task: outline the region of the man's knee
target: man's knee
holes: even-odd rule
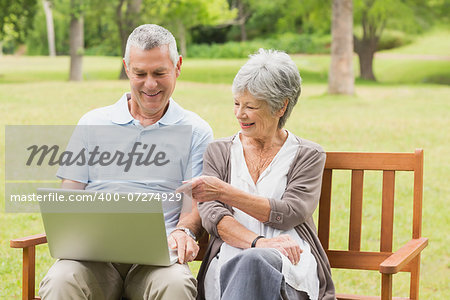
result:
[[[106,286],[109,285],[114,287],[118,285],[120,277],[112,273],[112,267],[104,263],[86,262],[82,262],[71,260],[59,260],[52,266],[40,284],[39,295],[44,299],[60,299],[64,298],[68,299],[72,298],[77,299],[87,299],[94,296],[98,299],[113,299],[110,297],[118,297],[119,290]]]
[[[197,294],[196,281],[186,265],[175,264],[169,267],[153,267],[140,265],[131,271],[125,283],[125,294],[127,298],[134,299],[195,299]]]
[[[192,274],[189,270],[185,265],[176,264],[169,268],[160,268],[154,275],[154,279],[153,279],[155,283],[162,288],[167,289],[174,289],[181,290],[192,289],[196,289],[196,280]]]
[[[39,294],[44,299],[48,297],[52,294],[71,291],[72,293],[74,289],[82,293],[82,287],[79,287],[79,283],[77,277],[79,277],[78,273],[82,273],[83,266],[79,262],[68,260],[60,260],[55,263],[50,269],[40,284]]]

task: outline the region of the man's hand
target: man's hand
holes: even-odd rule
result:
[[[171,249],[178,249],[178,259],[180,264],[182,264],[193,261],[197,255],[199,250],[199,247],[194,239],[187,235],[184,231],[180,230],[175,230],[168,236],[168,244]]]
[[[299,263],[301,253],[303,252],[296,241],[292,239],[289,235],[285,234],[272,238],[262,238],[257,241],[255,246],[258,248],[274,248],[280,251],[284,255],[289,258],[290,261],[295,265]]]

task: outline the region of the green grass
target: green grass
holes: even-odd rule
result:
[[[423,254],[421,285],[421,299],[443,298],[448,288],[448,268],[449,256],[446,250],[449,240],[446,234],[449,218],[446,212],[449,190],[447,180],[450,168],[447,162],[450,137],[446,130],[450,125],[448,114],[450,108],[449,87],[432,85],[414,86],[403,85],[395,86],[358,86],[356,97],[335,97],[324,95],[327,86],[321,84],[304,85],[303,94],[286,127],[302,137],[316,141],[330,151],[412,151],[417,147],[425,148],[425,169],[423,235],[430,238],[430,244]],[[115,102],[128,87],[127,81],[92,81],[80,83],[51,82],[0,84],[1,124],[75,124],[81,115],[88,110]],[[232,103],[229,85],[179,82],[174,97],[186,108],[195,111],[212,125],[216,137],[231,135],[238,130],[232,111]],[[0,275],[0,298],[12,298],[20,295],[20,250],[8,248],[8,239],[43,232],[41,218],[35,214],[6,214],[2,212],[0,216]],[[379,232],[379,205],[380,186],[374,182],[380,175],[368,174],[364,218],[363,237],[368,239],[363,245],[364,250],[374,248],[376,244],[375,238]],[[333,273],[338,291],[371,294],[378,293],[379,282],[377,272],[352,272],[335,270]],[[334,184],[340,189],[334,199],[341,199],[334,203],[333,210],[332,246],[339,248],[346,244],[348,226],[340,212],[348,208],[348,179],[343,175],[337,178]],[[395,229],[399,236],[393,243],[397,247],[409,238],[410,220],[410,191],[403,186],[411,178],[400,176],[397,185],[397,195],[400,206],[396,211],[396,222],[400,223]],[[37,282],[41,280],[53,261],[49,256],[46,245],[38,247]],[[403,275],[393,282],[396,294],[407,295],[407,277]],[[0,145],[4,149],[3,130]],[[194,273],[198,268],[198,264],[193,264]],[[0,165],[4,165],[3,150]],[[0,190],[3,204],[3,185]]]
[[[450,85],[450,59],[431,60],[405,56],[401,59],[389,57],[377,57],[374,61],[374,72],[379,82],[375,84],[391,85],[400,83],[405,84],[437,83]],[[19,83],[57,81],[64,82],[68,81],[69,63],[69,57],[58,57],[50,59],[46,57],[22,57],[6,56],[0,59],[0,83]],[[239,68],[245,63],[246,59],[219,59],[215,60],[186,58],[183,63],[180,81],[231,84]],[[326,83],[328,77],[327,72],[330,62],[329,55],[292,55],[299,68],[304,84],[319,83]],[[121,59],[117,57],[84,57],[84,79],[88,81],[111,80],[117,79],[120,70]],[[355,76],[359,74],[358,60],[356,55],[354,61]],[[374,83],[357,78],[356,83],[373,85]]]
[[[406,54],[429,55],[435,55],[450,56],[450,43],[449,39],[450,33],[450,27],[443,27],[434,28],[431,32],[427,32],[422,35],[418,36],[416,40],[412,43],[408,45],[394,49],[383,52],[389,53]]]
[[[419,147],[425,150],[423,219],[423,236],[430,238],[430,244],[422,254],[420,295],[422,299],[448,299],[450,258],[448,250],[449,238],[447,232],[450,223],[447,206],[450,192],[448,184],[450,137],[450,87],[446,85],[423,84],[423,78],[443,73],[450,69],[447,60],[432,64],[413,59],[394,60],[386,58],[376,59],[375,72],[382,83],[375,84],[357,80],[356,97],[326,95],[326,76],[329,60],[328,56],[294,56],[301,70],[304,81],[301,99],[287,123],[287,128],[296,134],[319,143],[328,151],[379,151],[410,152]],[[2,57],[0,61],[0,170],[0,180],[5,181],[4,124],[75,124],[84,113],[94,108],[112,104],[129,88],[128,81],[115,81],[120,67],[120,59],[112,57],[86,57],[84,67],[86,81],[79,83],[67,83],[69,61],[67,57],[48,58],[44,57]],[[186,60],[174,97],[182,106],[196,112],[212,125],[215,137],[229,136],[238,130],[232,111],[231,83],[236,72],[245,60]],[[20,299],[21,257],[20,249],[9,249],[9,239],[44,232],[39,214],[8,214],[1,211],[0,216],[0,299]],[[366,176],[362,249],[375,249],[379,229],[380,175],[370,172]],[[343,172],[332,182],[338,189],[333,197],[332,218],[334,226],[331,230],[333,247],[340,248],[346,246],[348,225],[344,212],[348,210],[349,177]],[[406,187],[412,176],[399,174],[396,187],[395,240],[393,246],[397,247],[410,238],[411,190]],[[377,272],[332,271],[338,292],[378,294],[380,281]],[[54,261],[49,255],[47,245],[37,247],[37,284]],[[404,296],[408,294],[407,275],[402,274],[394,279],[395,295]],[[4,206],[4,184],[0,188],[0,205]],[[194,274],[198,271],[198,263],[192,263]]]

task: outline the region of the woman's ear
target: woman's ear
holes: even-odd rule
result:
[[[284,103],[284,106],[280,109],[278,113],[278,117],[280,117],[281,118],[284,114],[287,108],[288,102],[289,102],[287,98]]]

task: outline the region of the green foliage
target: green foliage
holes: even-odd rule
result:
[[[429,29],[432,22],[432,8],[427,1],[413,0],[354,0],[354,25],[365,26],[368,34],[373,34],[377,36],[381,36],[385,28],[394,29],[414,33]],[[362,36],[356,32],[357,36]]]
[[[288,53],[306,53],[310,54],[317,53],[329,53],[330,36],[320,36],[303,34],[285,33],[276,36],[272,38],[262,39],[256,39],[244,42],[229,42],[222,44],[205,44],[191,45],[188,49],[188,53],[190,57],[205,58],[245,58],[250,54],[255,52],[260,48],[265,48],[282,50]]]
[[[249,39],[260,38],[271,36],[275,34],[280,34],[288,32],[295,33],[313,33],[321,34],[330,32],[330,23],[331,7],[327,0],[305,0],[301,1],[285,0],[274,1],[272,0],[240,0],[244,2],[245,13],[249,15],[246,25],[247,33]],[[238,40],[239,31],[236,25],[229,33],[229,39]]]
[[[450,27],[442,26],[438,26],[427,32],[420,35],[415,36],[413,43],[396,49],[392,52],[399,54],[431,55],[448,56],[450,52]]]
[[[54,0],[52,3],[53,8],[52,8],[55,36],[55,43],[56,53],[59,55],[64,55],[69,53],[69,34],[70,18],[68,18],[70,12],[69,1],[65,0]],[[47,31],[44,12],[42,4],[37,11],[33,24],[33,29],[29,34],[25,42],[27,49],[27,55],[48,55],[49,51],[48,48]]]
[[[7,40],[15,44],[23,42],[28,32],[32,27],[33,21],[37,7],[37,0],[0,0],[0,40],[3,40],[6,32],[8,35]]]
[[[412,41],[412,37],[403,32],[391,30],[386,30],[379,40],[377,50],[383,50],[396,48],[410,44]]]
[[[385,29],[378,43],[377,49],[378,51],[391,49],[401,47],[409,44],[413,42],[413,38],[411,34],[406,33],[402,31],[390,29]],[[362,26],[355,26],[354,33],[358,36],[362,35]]]
[[[90,0],[84,16],[85,24],[84,36],[85,40],[85,55],[97,55],[118,56],[122,56],[120,46],[121,42],[116,21],[116,3],[112,2],[111,5],[106,5],[100,0]],[[150,15],[146,10],[143,14]]]

